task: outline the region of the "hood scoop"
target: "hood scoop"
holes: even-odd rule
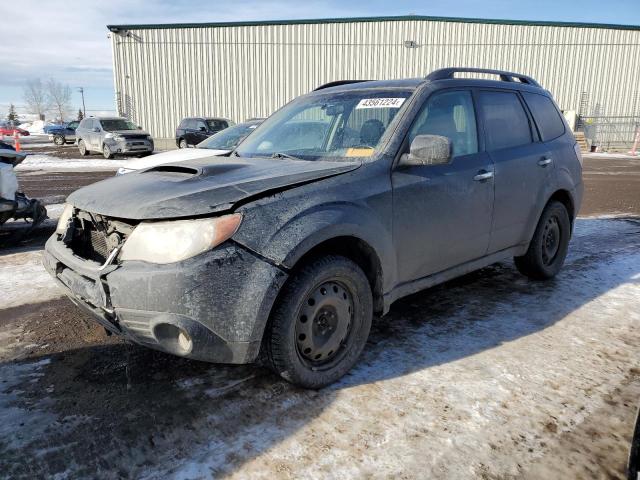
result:
[[[201,173],[199,169],[192,167],[185,166],[179,165],[160,165],[143,171],[142,173],[152,173],[157,172],[172,175],[170,176],[189,177],[195,176]]]

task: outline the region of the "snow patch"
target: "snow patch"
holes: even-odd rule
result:
[[[14,307],[31,303],[41,302],[61,297],[64,293],[45,269],[42,263],[43,250],[38,251],[12,254],[0,257],[0,309]]]

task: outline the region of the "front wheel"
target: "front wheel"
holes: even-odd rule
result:
[[[188,148],[188,145],[186,140],[184,139],[180,139],[179,144],[179,148],[182,149]]]
[[[89,155],[90,152],[88,150],[84,141],[82,140],[81,139],[78,143],[78,146],[79,152],[81,156],[85,156]]]
[[[345,257],[332,255],[318,259],[302,267],[288,281],[272,313],[269,326],[265,334],[264,348],[271,368],[288,381],[305,388],[318,389],[335,382],[352,368],[364,347],[369,334],[373,312],[372,292],[367,278],[358,265]]]
[[[105,159],[112,159],[114,156],[107,144],[103,145],[103,155]]]
[[[61,146],[65,144],[66,143],[65,140],[64,136],[60,135],[56,135],[53,140],[54,144],[58,146]]]
[[[552,278],[559,272],[563,265],[568,249],[571,232],[571,221],[566,208],[561,202],[553,201],[548,204],[543,211],[535,231],[533,238],[525,255],[514,258],[517,269],[523,274],[533,279],[544,280]]]

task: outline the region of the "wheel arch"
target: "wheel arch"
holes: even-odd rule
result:
[[[323,256],[330,255],[338,255],[346,257],[358,265],[363,271],[369,281],[374,301],[374,312],[379,313],[384,312],[383,291],[383,269],[381,260],[376,250],[366,241],[356,236],[350,235],[341,235],[322,240],[306,250],[305,252],[298,255],[292,269],[294,270],[307,263]]]
[[[558,189],[551,195],[545,206],[553,201],[557,201],[563,204],[568,211],[572,226],[575,219],[577,212],[575,212],[575,203],[573,198],[571,194],[568,190],[564,189]]]

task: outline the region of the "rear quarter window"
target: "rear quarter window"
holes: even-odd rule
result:
[[[483,121],[488,150],[496,150],[516,147],[532,143],[532,134],[529,119],[517,94],[513,92],[500,91],[490,92],[484,91],[479,93],[479,102],[482,121]]]
[[[543,141],[550,141],[564,134],[565,127],[560,114],[550,98],[543,95],[532,93],[523,93],[523,96],[533,116],[540,133]]]

